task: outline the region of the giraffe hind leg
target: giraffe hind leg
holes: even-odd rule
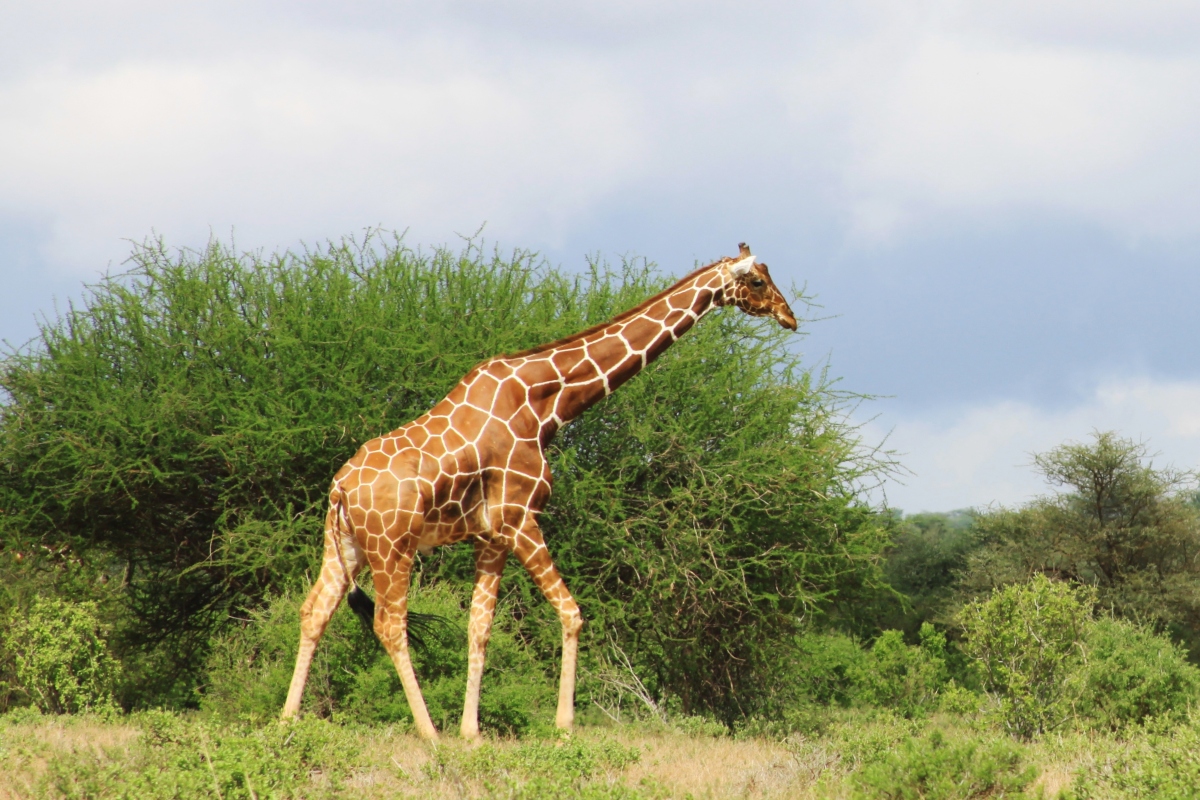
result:
[[[407,616],[407,631],[409,643],[414,649],[423,650],[426,646],[426,636],[433,636],[450,627],[450,620],[441,615],[410,611]],[[347,596],[347,603],[366,628],[373,633],[376,608],[374,600],[355,584]]]
[[[461,726],[461,734],[464,738],[474,740],[479,738],[479,701],[486,650],[490,636],[500,581],[508,552],[505,542],[477,540],[475,545],[476,561],[476,574],[468,630],[468,677]]]
[[[298,714],[302,695],[316,647],[334,612],[365,561],[361,549],[353,537],[342,532],[339,517],[340,507],[334,504],[327,515],[324,556],[321,572],[300,610],[301,630],[296,664],[281,718],[286,720]]]
[[[374,628],[390,657],[400,679],[418,735],[427,740],[437,740],[438,736],[421,693],[409,651],[407,624],[408,589],[410,584],[413,557],[415,550],[413,536],[409,542],[397,542],[395,553],[383,563],[376,565],[377,554],[372,553],[372,567],[377,599]]]

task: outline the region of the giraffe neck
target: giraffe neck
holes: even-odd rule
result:
[[[542,361],[554,369],[555,378],[530,388],[530,403],[543,425],[543,443],[564,424],[574,419],[640,372],[713,308],[727,303],[732,279],[727,266],[728,258],[695,271],[666,290],[608,322],[552,344],[510,357],[505,361]]]

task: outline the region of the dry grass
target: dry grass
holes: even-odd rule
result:
[[[801,787],[798,782],[803,778],[791,753],[781,745],[760,740],[734,740],[725,738],[693,737],[674,732],[665,731],[654,735],[623,732],[614,737],[624,744],[638,748],[642,754],[640,761],[627,769],[626,779],[635,785],[646,779],[663,788],[673,797],[718,798],[740,797],[757,798],[794,797]]]
[[[50,717],[33,722],[7,725],[0,749],[0,800],[12,800],[37,796],[34,788],[51,761],[69,754],[89,753],[101,758],[121,758],[138,739],[141,732],[129,725],[109,723],[92,718]]]
[[[814,774],[784,745],[765,741],[693,736],[667,729],[647,730],[625,727],[609,729],[584,729],[576,734],[576,742],[599,747],[611,742],[640,754],[636,760],[592,779],[604,784],[621,784],[652,797],[741,798],[780,798],[810,795]],[[489,797],[496,791],[496,774],[479,776],[453,766],[468,762],[479,753],[473,746],[449,736],[433,747],[411,735],[388,728],[354,732],[364,763],[346,783],[346,797],[364,796],[447,798]],[[109,723],[83,718],[45,718],[37,721],[4,725],[0,756],[0,800],[60,796],[38,782],[51,760],[90,754],[98,763],[110,765],[129,759],[143,731],[124,720]],[[513,740],[491,740],[483,746],[498,754],[512,753],[529,743]],[[312,775],[314,794],[325,794],[320,775]]]
[[[405,732],[387,728],[358,729],[330,726],[329,731],[358,761],[339,784],[316,768],[302,778],[295,797],[386,797],[457,798],[569,796],[529,790],[538,773],[538,766],[557,748],[577,747],[584,754],[625,753],[614,761],[604,760],[578,785],[623,796],[708,799],[845,798],[852,794],[851,776],[856,765],[854,750],[863,751],[862,741],[906,735],[902,728],[868,722],[815,738],[796,737],[785,742],[695,735],[663,727],[582,728],[572,741],[490,739],[479,749],[450,736],[432,746]],[[85,718],[42,718],[13,723],[0,721],[0,800],[63,797],[65,793],[43,778],[52,762],[72,759],[108,770],[147,761],[142,727],[125,719],[111,722]],[[1028,750],[1029,761],[1042,765],[1031,794],[1054,798],[1071,784],[1073,777],[1095,760],[1096,749],[1107,745],[1091,736],[1080,735],[1037,743]],[[115,788],[79,796],[106,797],[121,793]]]
[[[579,740],[590,743],[615,742],[639,752],[641,757],[634,763],[605,776],[605,782],[620,783],[635,789],[642,786],[651,796],[706,798],[751,798],[763,800],[809,796],[815,784],[814,775],[783,745],[762,740],[736,740],[727,738],[697,737],[669,730],[649,731],[626,729],[585,729],[576,734]],[[386,796],[444,798],[488,797],[488,781],[465,780],[457,774],[430,775],[435,760],[432,747],[409,734],[382,734],[372,738],[379,747],[371,768],[354,781],[360,787],[370,787]],[[449,737],[436,746],[450,753],[469,757],[473,746]],[[502,750],[521,746],[519,741],[495,739],[486,745]]]

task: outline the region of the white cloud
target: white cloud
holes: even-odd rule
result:
[[[1200,28],[1192,3],[1031,3],[751,3],[742,5],[620,2],[585,8],[538,2],[428,4],[355,2],[345,4],[249,2],[175,6],[130,0],[98,4],[39,2],[0,15],[0,215],[51,221],[46,261],[60,267],[93,267],[126,252],[122,237],[141,238],[154,227],[181,245],[236,228],[247,243],[271,247],[381,223],[414,229],[413,240],[438,241],[487,219],[491,235],[536,246],[556,246],[603,213],[628,213],[630,203],[653,197],[657,225],[671,225],[677,215],[770,220],[777,226],[817,213],[843,222],[849,241],[867,244],[925,232],[955,214],[987,219],[1031,211],[1076,218],[1128,237],[1187,238],[1200,234],[1200,54],[1185,34]]]
[[[235,226],[260,242],[291,244],[295,238],[334,235],[380,221],[442,236],[487,220],[514,238],[549,240],[639,163],[643,151],[622,90],[568,58],[493,71],[457,61],[454,50],[432,50],[377,74],[356,64],[346,68],[297,54],[184,63],[133,61],[86,74],[64,69],[40,72],[0,87],[0,104],[9,120],[0,130],[0,211],[15,214],[40,209],[54,218],[55,235],[47,256],[53,264],[94,267],[99,253],[123,253],[120,237],[139,238],[155,228],[176,242],[203,240],[212,225],[220,235]]]
[[[986,506],[991,503],[1015,505],[1050,491],[1031,466],[1033,455],[1069,441],[1086,441],[1093,430],[1113,430],[1127,438],[1145,442],[1151,451],[1159,454],[1154,463],[1185,469],[1200,468],[1200,382],[1173,382],[1139,379],[1106,381],[1097,387],[1089,401],[1063,410],[1046,410],[1015,402],[1002,402],[944,414],[939,418],[928,416],[898,421],[892,431],[887,445],[901,452],[901,462],[915,474],[887,487],[889,504],[909,512]],[[867,429],[878,436],[881,429],[878,422]]]
[[[854,207],[867,206],[869,218],[878,216],[878,206],[892,206],[907,218],[942,219],[947,211],[1042,210],[1093,220],[1130,236],[1194,236],[1200,204],[1200,156],[1193,143],[1200,126],[1200,57],[1172,58],[1047,46],[1033,46],[931,34],[903,56],[873,92],[860,97],[850,134],[854,144],[846,175]]]

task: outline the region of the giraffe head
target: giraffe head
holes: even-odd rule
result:
[[[751,316],[771,316],[783,327],[792,331],[797,330],[797,322],[787,302],[770,277],[767,265],[756,262],[745,242],[739,245],[740,255],[739,259],[725,259],[731,282],[726,291],[726,304],[734,305]]]

